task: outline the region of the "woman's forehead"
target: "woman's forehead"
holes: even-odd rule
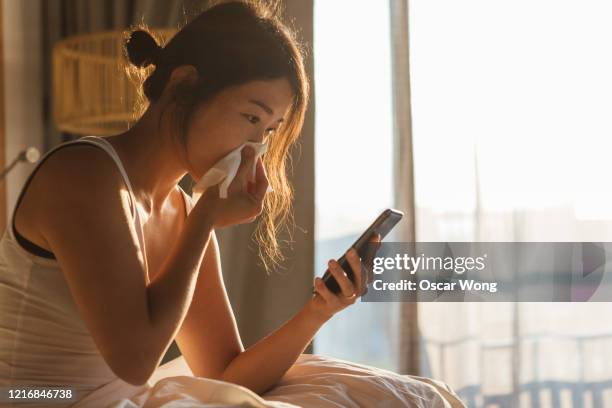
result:
[[[239,85],[228,88],[225,96],[230,100],[234,101],[238,101],[242,103],[253,103],[258,105],[267,112],[269,107],[274,115],[278,115],[282,114],[293,99],[293,91],[289,83],[285,78],[280,79],[252,81]]]

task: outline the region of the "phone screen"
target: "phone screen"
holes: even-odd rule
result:
[[[368,245],[366,245],[374,234],[379,233],[382,241],[401,219],[405,215],[401,211],[393,209],[385,209],[354,243],[351,247],[356,249],[358,254],[362,259],[367,255]],[[328,268],[322,278],[328,288],[334,293],[338,293],[342,290]],[[350,280],[354,283],[354,274],[351,267],[343,254],[337,261],[346,273]]]

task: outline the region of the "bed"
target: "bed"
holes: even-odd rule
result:
[[[179,357],[159,367],[149,381],[146,387],[132,397],[122,399],[111,404],[108,408],[184,408],[188,407],[203,408],[238,407],[305,408],[327,408],[366,407],[389,408],[394,407],[447,408],[466,407],[451,387],[443,382],[424,377],[409,375],[401,375],[387,370],[317,354],[302,354],[295,363],[272,389],[260,396],[245,387],[226,382],[193,376],[183,357]]]

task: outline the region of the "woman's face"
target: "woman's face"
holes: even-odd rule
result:
[[[244,84],[227,88],[219,93],[208,102],[198,107],[191,118],[186,137],[186,148],[188,163],[188,171],[196,181],[219,160],[230,152],[246,142],[256,142],[261,143],[272,137],[281,124],[285,120],[294,95],[287,78],[252,81]]]

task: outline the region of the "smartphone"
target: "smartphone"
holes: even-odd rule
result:
[[[385,237],[403,217],[404,213],[398,210],[392,209],[386,209],[375,220],[351,246],[350,248],[355,248],[362,259],[366,256],[368,245],[366,245],[370,240],[374,234],[379,233],[382,241]],[[327,269],[322,278],[327,287],[335,294],[340,293],[341,289],[331,272]],[[343,254],[337,261],[345,272],[350,280],[355,283],[353,272],[348,261]],[[315,292],[313,286],[313,294]]]

